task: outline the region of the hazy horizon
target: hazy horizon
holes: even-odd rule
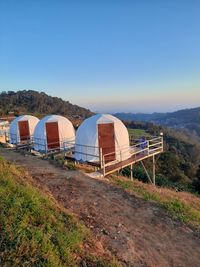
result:
[[[200,106],[200,18],[199,14],[200,2],[194,0],[190,1],[126,1],[111,1],[92,2],[88,0],[84,1],[49,1],[45,0],[37,1],[23,1],[1,0],[0,5],[0,90],[23,90],[28,89],[42,91],[53,96],[57,96],[76,104],[100,112],[130,112],[137,113],[168,112],[186,108]]]

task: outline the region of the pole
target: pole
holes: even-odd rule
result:
[[[153,183],[155,186],[155,168],[156,166],[155,155],[153,155]]]
[[[133,180],[133,165],[132,163],[130,168],[131,174],[130,172],[131,178],[130,176],[131,180],[132,182]]]

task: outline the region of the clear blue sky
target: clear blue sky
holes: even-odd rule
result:
[[[163,111],[170,111],[182,108],[200,106],[200,0],[165,0],[135,0],[130,1],[114,0],[82,0],[78,1],[56,0],[0,0],[0,91],[7,90],[31,89],[45,92],[53,96],[59,96],[73,103],[88,107],[95,111],[111,112],[118,111],[144,112]]]

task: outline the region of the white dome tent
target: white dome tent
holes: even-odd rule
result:
[[[100,162],[100,151],[102,151],[102,156],[104,156],[104,160],[108,162],[117,160],[119,161],[128,159],[131,156],[130,153],[129,135],[126,127],[120,120],[113,116],[108,114],[97,114],[87,119],[82,123],[78,129],[76,134],[75,147],[75,159],[80,161],[95,162]]]
[[[36,151],[45,152],[52,150],[59,149],[63,150],[73,145],[75,140],[75,133],[74,128],[71,122],[66,118],[62,116],[56,115],[50,115],[45,117],[41,120],[40,121],[35,129],[33,138],[34,142],[34,148]]]
[[[30,140],[33,134],[34,130],[36,126],[39,121],[39,119],[33,116],[29,115],[22,115],[13,120],[11,123],[9,131],[10,141],[11,144],[16,144]]]

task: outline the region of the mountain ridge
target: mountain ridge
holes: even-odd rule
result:
[[[156,124],[173,128],[179,128],[184,129],[195,135],[199,136],[200,138],[200,107],[195,107],[197,108],[193,108],[189,109],[190,108],[179,110],[174,112],[160,113],[144,114],[146,113],[115,113],[114,115],[120,119],[127,121],[137,121],[152,122]]]
[[[62,98],[54,97],[50,96],[45,93],[32,90],[22,90],[17,92],[11,91],[7,91],[9,92],[3,91],[0,95],[0,114],[7,114],[11,112],[15,113],[16,115],[26,113],[52,114],[56,114],[63,115],[71,117],[75,117],[86,118],[94,114],[88,109],[72,104],[68,101],[63,100]]]

